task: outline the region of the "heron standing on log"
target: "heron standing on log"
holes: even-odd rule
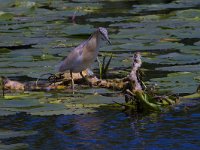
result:
[[[73,73],[80,73],[80,75],[84,78],[82,71],[85,70],[90,67],[97,57],[99,48],[100,46],[101,39],[108,41],[109,44],[112,44],[111,43],[108,37],[108,33],[106,29],[107,28],[99,27],[89,38],[89,39],[85,41],[71,51],[65,59],[59,64],[58,71],[62,73],[68,70],[70,71],[70,73],[72,84],[72,88],[74,92],[74,86]]]

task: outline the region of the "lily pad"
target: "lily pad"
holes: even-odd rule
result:
[[[64,32],[68,35],[74,35],[87,34],[91,34],[94,30],[91,25],[72,25],[72,24],[68,26],[64,29]]]
[[[6,53],[10,52],[10,50],[6,48],[0,48],[0,55],[2,53]]]
[[[91,22],[116,22],[114,23],[119,22],[127,20],[127,17],[109,17],[105,18],[95,18],[87,19]]]
[[[143,60],[146,62],[154,64],[159,64],[174,65],[189,64],[196,63],[200,62],[200,57],[198,55],[190,54],[183,54],[175,52],[171,52],[173,53],[170,53],[162,55],[158,55],[153,57],[151,56],[144,57]],[[176,66],[174,67],[178,67],[180,66]]]
[[[16,0],[15,5],[14,3],[13,7],[20,7],[31,8],[36,6],[36,3],[34,2],[29,1],[25,0],[21,0],[23,1]]]
[[[95,108],[96,108],[110,104],[114,104],[115,102],[122,103],[124,102],[124,98],[120,96],[118,97],[110,97],[98,95],[77,94],[77,97],[70,94],[46,94],[39,92],[33,92],[25,94],[10,95],[6,94],[5,96],[6,100],[2,99],[0,102],[1,107],[0,108],[0,112],[1,110],[3,116],[8,115],[14,114],[20,112],[24,112],[33,115],[47,116],[52,115],[58,115],[63,114],[67,115],[76,114],[84,114],[89,113],[96,112]],[[106,91],[102,89],[98,89],[97,91],[104,93],[109,91],[110,90]]]
[[[200,19],[199,17],[200,15],[200,10],[196,9],[189,9],[185,10],[177,11],[176,14],[177,17],[180,18],[187,19],[185,18],[192,19],[196,19],[194,20]]]
[[[91,88],[93,89],[87,89],[81,90],[78,92],[82,93],[93,94],[95,93],[96,94],[114,94],[118,93],[118,92],[110,90],[103,88]]]
[[[109,97],[98,95],[89,95],[85,97],[84,98],[76,99],[70,103],[76,104],[80,104],[79,103],[86,107],[88,106],[86,105],[95,104],[98,106],[98,107],[102,105],[109,104],[113,104],[115,102],[121,103],[124,102],[124,98],[119,96],[120,97]]]
[[[0,11],[0,18],[1,22],[3,19],[4,21],[7,20],[12,20],[14,16],[12,13],[8,13],[6,12]]]
[[[200,70],[200,65],[178,65],[180,66],[176,66],[164,67],[156,68],[156,70],[169,71],[175,71],[190,72],[199,72]]]
[[[29,98],[22,100],[23,99],[14,100],[16,99],[11,100],[7,100],[3,101],[3,100],[0,101],[1,107],[6,108],[6,107],[9,108],[9,107],[22,108],[22,109],[25,108],[31,108],[29,109],[37,107],[41,107],[43,105],[36,99],[28,99]]]
[[[150,4],[146,5],[148,4],[140,5],[133,5],[133,7],[134,9],[130,12],[135,13],[141,12],[145,11],[146,12],[166,10],[173,9],[188,8],[193,7],[199,4],[200,4],[200,2],[193,0],[189,1],[185,0],[180,0],[182,1],[175,1],[170,3],[164,4],[162,3],[158,4],[154,4],[148,5]]]
[[[196,92],[198,93],[196,93],[189,95],[184,96],[183,98],[190,99],[199,99],[200,97],[200,93]]]
[[[196,90],[198,86],[198,84],[195,80],[194,77],[198,75],[197,74],[188,72],[179,72],[177,73],[171,73],[167,75],[167,77],[160,78],[156,78],[149,80],[152,81],[150,82],[158,85],[160,91],[166,91],[174,93],[194,93]]]

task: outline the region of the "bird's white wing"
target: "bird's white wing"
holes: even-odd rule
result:
[[[79,45],[79,46],[72,50],[64,60],[60,62],[60,64],[58,65],[56,70],[59,72],[65,72],[65,71],[73,69],[73,66],[75,66],[78,60],[79,61],[81,58],[81,56],[83,52],[83,45]]]

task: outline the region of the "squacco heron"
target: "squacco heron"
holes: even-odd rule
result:
[[[83,78],[84,78],[82,71],[88,68],[90,68],[91,64],[94,62],[97,57],[100,45],[101,39],[108,41],[109,44],[112,44],[111,43],[108,37],[108,33],[106,29],[107,28],[99,27],[89,38],[89,39],[85,41],[71,51],[65,59],[59,64],[58,71],[62,73],[68,70],[70,71],[70,73],[72,84],[72,88],[74,92],[74,86],[73,73],[80,73]]]

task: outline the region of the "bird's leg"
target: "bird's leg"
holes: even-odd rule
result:
[[[70,71],[71,80],[71,84],[73,92],[74,95],[74,81],[72,71]]]
[[[87,82],[90,87],[92,87],[92,85],[88,79],[87,77],[86,79],[85,75],[84,77],[81,71],[80,73],[81,77]]]

